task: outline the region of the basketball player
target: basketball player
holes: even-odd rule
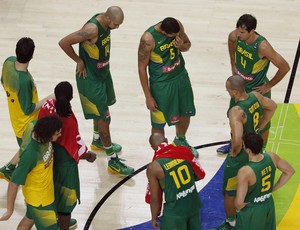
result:
[[[165,196],[162,219],[160,225],[160,229],[201,229],[200,218],[200,212],[201,202],[196,188],[195,181],[205,178],[205,173],[200,164],[187,146],[180,146],[168,145],[167,141],[161,133],[154,133],[150,136],[149,140],[152,147],[155,151],[154,159],[147,168],[147,174],[150,190],[150,203],[152,219],[152,226],[157,229],[158,225],[158,215],[160,214],[162,198],[162,191],[164,192]]]
[[[55,142],[53,143],[54,147],[54,164],[53,168],[55,195],[56,205],[60,230],[66,230],[76,225],[77,223],[76,219],[71,219],[71,214],[77,203],[77,199],[80,204],[80,185],[78,167],[79,159],[85,159],[89,162],[94,162],[96,158],[96,153],[89,151],[81,137],[79,131],[77,120],[72,110],[70,102],[73,98],[73,90],[72,85],[68,82],[64,81],[57,84],[54,90],[55,98],[57,99],[47,100],[42,107],[39,114],[39,118],[50,115],[57,114],[62,119],[63,125],[60,138]]]
[[[237,178],[238,183],[237,194],[235,201],[235,205],[238,211],[237,218],[236,229],[246,230],[255,230],[259,229],[272,230],[276,230],[276,223],[274,203],[272,193],[276,191],[284,185],[285,185],[295,172],[292,166],[288,162],[281,158],[276,154],[271,152],[267,153],[262,153],[263,141],[260,135],[253,133],[246,133],[243,138],[244,148],[249,158],[249,162],[239,170]],[[278,180],[274,184],[276,168],[282,172]]]
[[[245,89],[245,80],[238,75],[233,75],[226,80],[226,88],[229,94],[234,100],[235,106],[230,109],[228,113],[232,135],[231,142],[231,149],[230,154],[227,155],[225,162],[223,183],[224,205],[226,216],[226,221],[216,229],[230,229],[234,228],[236,221],[236,211],[234,203],[235,195],[236,197],[237,182],[236,178],[238,170],[247,163],[248,157],[242,147],[242,138],[244,133],[249,132],[254,132],[258,130],[262,130],[270,120],[274,114],[277,107],[276,103],[270,99],[257,92],[253,92],[247,93]]]
[[[129,175],[135,172],[133,168],[124,164],[122,159],[119,159],[117,153],[121,151],[121,146],[111,141],[110,128],[110,114],[108,106],[114,104],[116,100],[110,69],[109,59],[110,59],[111,30],[116,29],[123,23],[124,17],[122,9],[117,6],[110,6],[105,13],[96,14],[79,30],[64,37],[59,44],[66,54],[77,63],[76,78],[77,86],[85,119],[94,119],[94,136],[91,148],[96,149],[104,148],[108,159],[108,171],[122,175]],[[72,46],[79,43],[79,55],[77,55]]]
[[[1,80],[2,85],[6,93],[11,123],[19,146],[21,145],[23,132],[31,122],[37,118],[38,112],[44,102],[48,99],[55,98],[53,93],[39,102],[35,82],[28,69],[29,64],[33,56],[35,45],[32,39],[28,37],[23,37],[17,42],[15,51],[16,57],[14,56],[8,57],[3,64]],[[0,177],[9,181],[18,161],[19,151],[18,151],[11,160],[11,161],[1,168],[0,169]]]
[[[185,62],[181,53],[189,50],[191,43],[186,33],[182,24],[176,19],[169,17],[151,27],[141,36],[138,52],[138,70],[141,84],[146,100],[146,105],[150,112],[151,117],[152,133],[158,132],[164,134],[164,127],[166,123],[170,126],[175,125],[176,129],[176,135],[173,142],[174,145],[184,145],[191,149],[194,155],[198,158],[199,155],[196,149],[189,145],[186,139],[186,135],[190,122],[190,117],[195,115],[196,112],[194,104],[194,98],[190,80],[185,66]],[[148,80],[147,67],[150,75]]]
[[[232,74],[237,74],[245,79],[246,83],[246,92],[254,91],[258,92],[271,99],[271,88],[281,81],[288,72],[290,68],[289,65],[281,55],[275,51],[267,39],[255,31],[257,23],[257,21],[255,17],[249,14],[243,14],[238,20],[236,24],[236,29],[231,32],[228,37],[228,47],[232,72]],[[269,80],[267,77],[267,73],[269,68],[270,62],[278,69],[274,76]],[[270,126],[270,122],[261,132],[265,146],[267,143]],[[217,149],[217,152],[222,153],[228,153],[231,145],[226,145]],[[233,100],[230,101],[230,106],[231,108],[234,104]]]
[[[20,151],[20,161],[15,169],[8,187],[7,206],[7,210],[0,219],[1,221],[8,220],[11,216],[13,214],[15,201],[18,190],[18,186],[22,184],[22,189],[27,209],[25,215],[19,224],[18,229],[31,229],[33,223],[35,224],[37,229],[43,229],[56,230],[58,229],[55,209],[54,198],[53,169],[53,154],[52,141],[56,141],[61,136],[62,122],[58,116],[47,116],[37,121],[32,121],[24,132],[22,143],[22,147]]]

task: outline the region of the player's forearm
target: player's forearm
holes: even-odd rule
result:
[[[273,110],[266,110],[265,109],[264,114],[260,122],[259,126],[259,130],[263,130],[263,129],[270,121],[274,114],[276,110],[276,108]]]
[[[149,83],[147,74],[145,70],[140,70],[139,68],[139,76],[141,85],[146,99],[152,97],[149,86]]]
[[[184,42],[182,46],[179,47],[181,48],[179,48],[181,52],[185,52],[189,50],[191,46],[191,42],[189,41],[185,41],[187,42]]]
[[[279,178],[273,187],[273,191],[275,191],[277,190],[287,183],[291,178],[294,174],[295,173],[295,169],[286,161],[281,159],[282,160],[277,161],[277,166],[280,171],[282,171],[282,172]]]
[[[292,167],[289,171],[282,173],[280,177],[273,187],[273,191],[275,191],[282,187],[284,185],[288,182],[295,172],[295,171]]]
[[[230,154],[232,157],[236,157],[240,152],[242,149],[242,135],[243,131],[241,129],[239,132],[239,128],[237,128],[234,130],[232,129],[231,146]]]
[[[160,206],[159,201],[153,201],[153,200],[152,198],[150,203],[151,211],[152,220],[156,220],[156,218],[157,218],[159,214]]]
[[[279,69],[271,80],[267,83],[269,86],[271,88],[281,81],[286,75],[289,72],[290,68],[288,64],[286,65],[282,68]]]
[[[71,46],[73,45],[68,44],[63,38],[59,43],[59,45],[64,52],[73,60],[77,63],[81,61],[81,59],[76,53],[73,47]]]
[[[13,213],[14,209],[15,201],[18,190],[18,185],[12,182],[9,182],[7,194],[7,210],[12,213]]]
[[[242,209],[247,205],[247,203],[241,202],[235,202],[235,206],[237,210],[241,210]]]

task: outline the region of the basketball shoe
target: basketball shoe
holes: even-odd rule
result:
[[[100,141],[100,137],[99,139],[93,139],[92,144],[90,146],[92,150],[104,150],[104,147],[101,140]],[[115,153],[117,153],[121,151],[122,150],[122,146],[116,143],[112,143],[113,149]]]
[[[111,173],[115,173],[120,175],[123,176],[131,175],[135,170],[131,167],[124,164],[124,163],[121,162],[126,160],[117,157],[113,157],[109,160],[108,165],[108,171]]]
[[[223,224],[216,228],[216,230],[230,230],[235,228],[228,223],[229,222],[224,222]]]
[[[175,137],[173,141],[173,145],[178,146],[186,146],[192,151],[193,155],[197,158],[199,157],[199,153],[198,152],[195,148],[190,145],[189,144],[187,140],[185,139],[187,138],[181,138]]]
[[[230,152],[231,144],[229,144],[231,143],[227,144],[218,148],[217,151],[217,153],[222,154],[228,154]]]
[[[122,176],[126,176],[130,175],[134,172],[134,168],[133,168],[129,166],[124,164],[122,161],[126,161],[125,160],[118,157],[112,157],[108,162],[108,169],[107,167],[108,172],[112,173],[116,173]]]
[[[77,220],[72,218],[70,220],[69,229],[72,229],[76,227],[77,225]]]

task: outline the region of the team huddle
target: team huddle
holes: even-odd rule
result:
[[[39,101],[34,80],[28,69],[35,50],[34,40],[25,36],[16,43],[16,55],[5,59],[2,70],[1,83],[6,93],[11,122],[19,147],[12,159],[0,169],[0,177],[8,181],[7,211],[0,217],[1,221],[8,220],[12,216],[19,184],[21,185],[26,205],[26,214],[18,225],[18,229],[31,229],[34,224],[38,230],[70,229],[76,225],[76,219],[71,219],[71,213],[80,201],[80,184],[78,166],[81,159],[92,163],[97,159],[96,154],[87,147],[80,135],[77,120],[72,109],[73,87],[69,82],[63,81],[57,84],[53,93]],[[275,211],[272,193],[284,185],[294,175],[294,170],[289,163],[274,153],[265,151],[270,127],[270,121],[278,106],[271,98],[271,89],[289,72],[289,65],[282,56],[275,51],[265,38],[256,32],[256,18],[249,14],[244,14],[238,19],[235,30],[229,34],[228,43],[232,74],[224,84],[231,98],[227,114],[231,130],[231,140],[229,145],[223,146],[220,152],[227,153],[224,170],[223,190],[226,218],[225,223],[215,229],[276,229]],[[192,86],[182,53],[190,49],[191,43],[180,21],[170,16],[145,30],[141,37],[138,49],[138,72],[151,120],[151,134],[149,141],[154,151],[153,160],[147,168],[148,185],[146,195],[146,202],[150,204],[152,227],[163,229],[201,229],[200,211],[201,201],[197,191],[195,181],[205,178],[205,172],[198,160],[199,152],[189,144],[186,137],[191,117],[196,115]],[[110,116],[109,107],[117,101],[110,69],[111,30],[116,29],[123,23],[124,13],[119,6],[110,6],[106,12],[95,15],[83,25],[81,29],[66,36],[59,41],[59,46],[76,64],[76,83],[85,120],[93,119],[93,138],[90,148],[94,150],[103,149],[108,157],[107,168],[109,172],[124,176],[131,175],[135,170],[117,156],[123,147],[119,144],[112,142],[110,132]],[[175,127],[176,135],[169,145],[164,130],[166,124]],[[267,74],[270,62],[279,69],[269,81]],[[275,169],[281,170],[281,176],[275,181]],[[76,44],[80,44],[78,55],[72,47]]]

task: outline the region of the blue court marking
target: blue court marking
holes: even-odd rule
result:
[[[202,202],[202,206],[200,214],[202,230],[210,230],[217,227],[223,223],[226,217],[224,209],[224,202],[222,193],[223,175],[224,162],[217,172],[211,180],[199,193],[200,198]],[[151,224],[151,220],[147,222],[143,223],[133,226],[120,229],[123,230],[152,230],[154,229]],[[150,205],[149,207],[149,216],[150,214]]]

